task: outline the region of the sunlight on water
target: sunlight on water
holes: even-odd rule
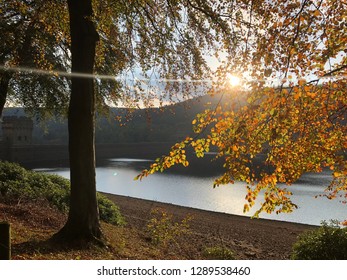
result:
[[[142,166],[147,160],[137,159],[111,159],[107,165],[96,169],[97,175],[97,189],[103,192],[169,203],[212,211],[223,212],[231,214],[251,216],[257,208],[257,204],[252,212],[244,214],[243,212],[244,198],[246,194],[245,184],[237,182],[233,185],[226,185],[212,189],[213,177],[205,178],[166,173],[159,173],[148,177],[141,181],[134,181],[134,177],[139,173]],[[319,225],[322,220],[326,220],[335,219],[342,220],[346,218],[346,206],[337,200],[332,201],[325,198],[313,198],[317,195],[322,194],[329,180],[329,174],[308,174],[296,184],[289,188],[293,193],[292,201],[300,207],[292,213],[288,214],[262,214],[261,218],[273,219],[301,223]],[[58,174],[69,179],[69,169],[58,169],[40,169],[39,171]]]
[[[140,159],[124,158],[116,158],[112,159],[109,159],[110,162],[151,162],[154,160],[144,159]]]

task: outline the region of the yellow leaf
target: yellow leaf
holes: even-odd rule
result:
[[[307,93],[307,97],[308,96],[312,98],[315,98],[317,95],[317,93]]]
[[[296,48],[292,47],[294,48],[291,48],[290,53],[292,55],[296,53]]]
[[[299,93],[294,94],[294,99],[296,100],[301,97],[301,92],[297,92]]]
[[[300,79],[298,83],[300,87],[301,86],[302,86],[306,84],[306,80],[304,79]]]

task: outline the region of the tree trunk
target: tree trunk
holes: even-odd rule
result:
[[[9,73],[3,72],[5,73],[0,73],[0,119],[2,116],[4,107],[6,102],[9,85],[10,80],[12,75]]]
[[[68,118],[69,142],[70,172],[71,188],[70,207],[68,219],[65,225],[53,238],[67,242],[77,242],[95,240],[99,240],[102,236],[100,227],[96,191],[95,164],[95,100],[94,83],[93,79],[87,78],[80,78],[72,77],[72,84]],[[91,0],[68,0],[68,4],[70,19],[71,45],[72,61],[72,72],[92,74],[94,65],[96,43],[99,38],[92,20],[92,11]]]

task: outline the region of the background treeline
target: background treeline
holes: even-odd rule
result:
[[[162,107],[164,108],[141,109],[131,110],[123,108],[109,108],[108,114],[98,114],[96,125],[96,143],[125,143],[148,142],[173,142],[178,141],[187,136],[192,134],[192,127],[191,123],[197,113],[201,112],[208,107],[216,106],[220,97],[203,96],[173,105]],[[34,117],[33,143],[38,144],[67,144],[68,140],[67,121],[66,117],[62,116],[55,116],[49,119],[41,120]],[[4,116],[14,115],[21,116],[26,115],[24,108],[6,108],[4,111]]]

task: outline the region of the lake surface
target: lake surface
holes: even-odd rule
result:
[[[213,188],[213,182],[215,177],[202,177],[185,174],[162,173],[154,174],[140,181],[134,181],[135,176],[139,174],[142,169],[149,166],[151,160],[138,159],[119,158],[115,159],[110,159],[96,169],[97,175],[97,187],[98,191],[120,195],[133,197],[169,203],[212,211],[248,216],[252,216],[256,209],[256,204],[249,213],[243,213],[244,198],[246,194],[245,184],[240,182],[230,185],[221,186],[217,188]],[[329,200],[323,197],[315,198],[316,195],[323,194],[325,187],[329,184],[331,177],[328,172],[317,174],[308,174],[302,177],[297,183],[289,188],[293,192],[292,201],[297,204],[299,208],[292,213],[286,214],[262,214],[261,218],[271,219],[309,224],[318,225],[324,220],[328,221],[332,219],[343,220],[347,219],[347,206],[337,200]],[[51,169],[36,169],[40,171],[57,174],[69,178],[69,168],[53,168]]]

